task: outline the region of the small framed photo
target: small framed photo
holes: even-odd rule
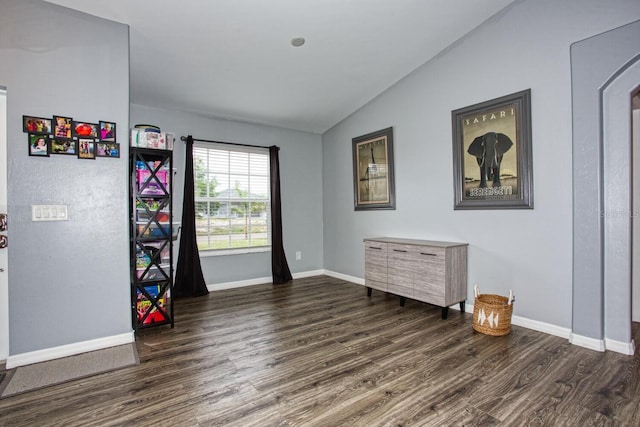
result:
[[[53,132],[53,136],[57,138],[72,139],[72,118],[68,117],[53,115],[53,123],[54,127]]]
[[[120,158],[120,143],[116,143],[96,142],[96,157],[105,157]]]
[[[72,155],[77,155],[77,143],[75,140],[55,138],[51,140],[51,146],[50,150],[51,154]]]
[[[98,124],[85,122],[73,121],[72,124],[72,136],[82,138],[98,138],[99,129],[98,128]]]
[[[101,121],[103,120],[99,121],[100,131],[100,141],[111,142],[116,142],[116,122]]]
[[[52,120],[48,118],[44,118],[31,116],[27,116],[23,115],[23,132],[27,133],[36,134],[51,134],[52,128]]]
[[[28,138],[29,146],[28,144],[29,152],[29,156],[44,157],[49,157],[50,152],[49,145],[49,136],[42,134],[32,134],[28,134]]]
[[[95,150],[95,140],[88,138],[79,138],[77,143],[78,147],[78,158],[83,159],[96,159]]]
[[[393,128],[391,127],[357,137],[352,139],[353,164],[354,210],[395,209],[394,161],[393,156]]]

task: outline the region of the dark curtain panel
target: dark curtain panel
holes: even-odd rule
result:
[[[270,157],[270,184],[271,190],[272,244],[272,270],[273,284],[280,284],[288,282],[293,279],[287,262],[284,250],[282,232],[281,202],[279,168],[279,147],[275,146],[269,147]]]
[[[184,185],[184,195],[179,254],[177,263],[174,290],[174,297],[195,297],[208,294],[208,290],[202,272],[196,238],[194,181],[193,158],[193,137],[189,135],[186,142],[185,180]]]

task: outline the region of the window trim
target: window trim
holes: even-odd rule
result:
[[[251,247],[231,249],[199,249],[199,254],[201,258],[212,257],[247,254],[254,253],[260,253],[271,252],[272,250],[271,246],[260,246],[258,247]]]
[[[269,167],[267,167],[268,186],[267,193],[267,234],[269,244],[264,246],[251,246],[236,248],[212,249],[202,249],[198,246],[198,251],[201,258],[208,257],[270,252],[272,251],[271,202],[271,182],[270,178],[271,172]],[[265,155],[268,162],[270,159],[269,147],[246,146],[242,145],[208,142],[194,142],[193,149],[204,149],[206,150],[215,149],[227,152],[232,152],[251,153]],[[213,202],[213,197],[206,197],[207,200],[197,200],[202,198],[194,195],[194,199],[196,203],[203,202]],[[261,199],[249,199],[249,202],[261,202]],[[195,164],[194,166],[194,176],[196,171]]]

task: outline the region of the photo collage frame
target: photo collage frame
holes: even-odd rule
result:
[[[71,117],[66,116],[54,115],[50,118],[23,115],[23,131],[28,137],[28,155],[35,157],[49,157],[53,155],[62,155],[73,156],[79,159],[96,159],[96,157],[120,158],[120,145],[116,140],[116,122],[100,120],[96,123],[75,120]]]

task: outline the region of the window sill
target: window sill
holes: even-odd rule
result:
[[[232,255],[239,255],[253,253],[271,252],[271,247],[264,246],[264,247],[245,248],[235,249],[213,250],[199,250],[200,258],[212,257]]]

